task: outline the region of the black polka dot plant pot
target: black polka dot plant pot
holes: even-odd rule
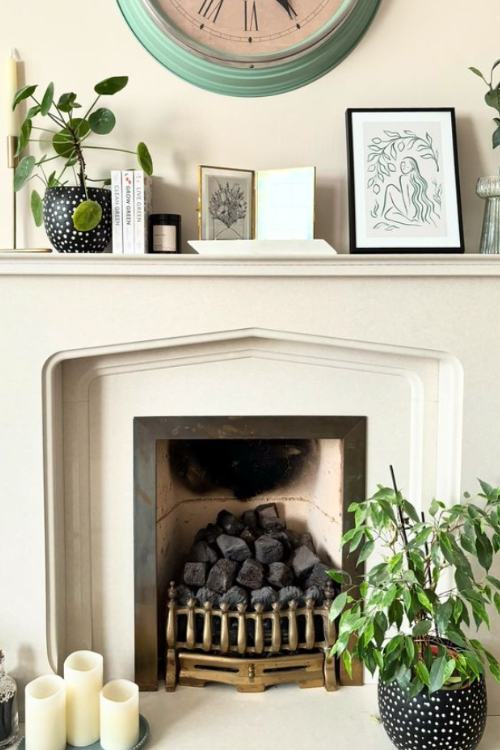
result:
[[[43,203],[43,216],[46,233],[54,248],[60,253],[96,253],[103,252],[110,243],[112,234],[111,215],[111,194],[109,190],[102,188],[88,188],[88,198],[101,204],[102,216],[100,223],[93,229],[87,232],[77,231],[73,225],[72,215],[75,209],[85,198],[85,192],[79,187],[67,186],[46,189]]]
[[[481,679],[464,688],[437,691],[431,695],[425,690],[408,702],[406,692],[400,688],[396,682],[385,684],[379,681],[378,692],[379,711],[384,728],[397,750],[475,750],[480,742],[486,725],[487,701],[485,682]]]

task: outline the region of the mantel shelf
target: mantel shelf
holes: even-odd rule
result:
[[[187,254],[157,257],[152,255],[124,256],[107,254],[97,255],[44,254],[6,251],[0,253],[0,276],[41,276],[150,277],[282,277],[350,277],[354,278],[373,277],[500,277],[500,255],[482,255],[478,254],[452,255],[425,254],[415,255],[357,255],[337,254],[329,258],[315,256],[263,257],[236,255],[203,256]]]

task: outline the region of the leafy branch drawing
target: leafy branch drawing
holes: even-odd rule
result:
[[[367,187],[372,190],[376,195],[380,193],[381,184],[396,171],[395,162],[399,153],[405,150],[416,150],[421,158],[427,160],[432,159],[439,173],[439,151],[435,148],[431,135],[426,131],[425,138],[418,135],[413,131],[404,129],[402,133],[396,131],[384,130],[385,138],[374,137],[368,147],[368,172],[373,173],[368,180]]]
[[[230,185],[228,181],[224,184],[218,184],[217,188],[210,197],[209,204],[209,211],[212,217],[222,223],[227,229],[231,229],[237,236],[240,236],[233,226],[239,219],[244,219],[247,213],[247,203],[244,193],[239,184]]]

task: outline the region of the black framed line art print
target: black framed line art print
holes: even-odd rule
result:
[[[350,253],[463,253],[464,248],[454,108],[432,108],[428,109],[350,109],[346,111],[347,129],[350,237]]]

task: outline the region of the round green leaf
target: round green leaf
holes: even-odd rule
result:
[[[117,76],[108,78],[96,84],[94,88],[95,92],[100,95],[113,95],[123,89],[127,85],[128,81],[128,76]]]
[[[151,156],[149,151],[146,145],[142,142],[137,145],[137,158],[140,166],[147,175],[150,176],[153,174],[153,165]]]
[[[53,102],[54,92],[54,85],[52,81],[48,86],[46,90],[42,99],[40,113],[43,115],[47,115],[51,107]]]
[[[100,223],[102,216],[102,208],[98,202],[91,200],[85,200],[76,207],[72,216],[75,229],[85,232],[93,229]]]
[[[108,108],[99,108],[90,115],[88,120],[90,127],[95,134],[106,135],[112,131],[115,125],[116,121],[114,114]]]
[[[53,136],[52,143],[53,147],[57,154],[67,159],[74,155],[75,147],[75,140],[79,141],[90,132],[90,126],[87,120],[80,118],[75,118],[70,121],[69,126],[62,129]]]
[[[43,205],[42,198],[36,190],[33,190],[31,194],[31,202],[30,200],[32,214],[37,227],[41,226],[43,222]]]
[[[14,110],[20,102],[26,99],[32,95],[35,91],[38,85],[26,85],[18,90],[15,95],[12,105],[12,109]]]
[[[35,165],[36,161],[35,157],[31,156],[24,156],[19,162],[15,170],[14,177],[14,189],[16,192],[22,188],[31,175]]]

